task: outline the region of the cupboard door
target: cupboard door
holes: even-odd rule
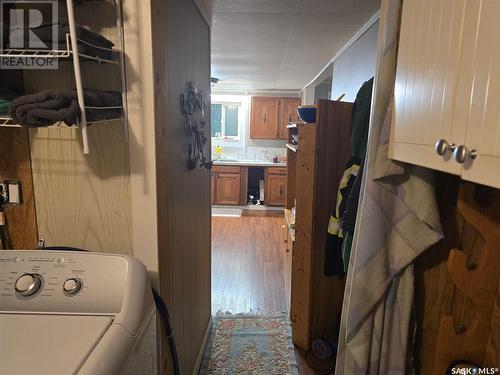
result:
[[[286,176],[280,175],[268,175],[267,182],[267,191],[265,194],[265,200],[267,205],[272,206],[285,206],[286,190]]]
[[[287,125],[291,122],[295,122],[299,120],[297,113],[297,107],[300,106],[300,98],[283,98],[280,102],[280,114],[279,118],[278,139],[284,140],[288,140],[288,130]]]
[[[278,133],[278,128],[279,108],[280,98],[252,97],[251,112],[250,139],[277,139]]]
[[[217,172],[219,173],[215,173],[215,180],[214,184],[215,188],[215,200],[216,204],[225,205],[239,205],[240,199],[240,174]]]
[[[463,165],[462,176],[465,180],[500,188],[500,40],[500,1],[475,1],[471,0],[472,4],[469,11],[473,14],[469,17],[480,21],[476,23],[476,30],[470,38],[471,44],[474,48],[470,56],[473,71],[470,80],[473,84],[464,107],[468,109],[468,117],[467,132],[464,144],[468,151],[475,150],[477,154],[475,159],[467,158]],[[475,15],[480,12],[479,16]]]
[[[403,4],[394,100],[394,105],[389,156],[394,159],[424,166],[459,175],[462,167],[451,159],[451,151],[447,151],[443,156],[438,155],[434,148],[437,140],[444,139],[449,143],[460,144],[465,139],[466,117],[464,104],[471,85],[469,78],[472,67],[469,60],[473,52],[467,41],[474,37],[474,20],[464,15],[470,6],[466,0],[435,0],[431,2],[418,0],[406,0]]]

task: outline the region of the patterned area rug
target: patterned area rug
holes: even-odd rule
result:
[[[203,375],[226,375],[234,374],[255,375],[259,374],[288,375],[299,375],[291,334],[290,322],[286,314],[261,315],[249,314],[225,315],[219,314],[214,319],[212,329],[200,372]]]

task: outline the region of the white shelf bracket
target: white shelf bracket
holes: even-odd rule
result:
[[[75,19],[74,15],[73,0],[66,0],[71,43],[71,47],[73,56],[73,63],[75,78],[78,102],[80,109],[80,125],[82,134],[83,150],[84,154],[89,154],[90,152],[88,139],[87,124],[85,105],[82,81],[81,75],[80,62],[78,51],[78,44]]]

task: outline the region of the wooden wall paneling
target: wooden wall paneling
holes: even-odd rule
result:
[[[310,324],[311,276],[312,251],[311,247],[313,227],[312,223],[314,215],[313,209],[314,193],[315,150],[316,146],[316,125],[304,125],[299,127],[299,148],[297,152],[297,170],[296,175],[297,183],[300,183],[300,187],[296,192],[297,201],[296,212],[296,238],[294,246],[292,266],[291,297],[291,310],[290,314],[292,325],[293,342],[305,351],[309,350],[310,334],[309,328]]]
[[[30,131],[34,185],[37,202],[37,214],[39,229],[39,236],[45,240],[47,246],[72,246],[94,251],[132,254],[131,239],[131,223],[128,152],[127,147],[122,138],[115,136],[124,129],[122,124],[100,126],[96,124],[89,128],[89,137],[92,153],[85,157],[82,152],[79,129],[42,129]]]
[[[12,249],[34,249],[37,247],[38,239],[35,208],[35,200],[33,192],[33,184],[31,167],[30,150],[28,132],[26,129],[13,128],[0,128],[0,181],[11,180],[17,180],[21,182],[22,197],[23,201],[21,206],[7,206],[6,211],[6,215],[8,232],[11,242]]]
[[[415,347],[415,365],[417,374],[435,374],[444,373],[450,362],[460,359],[474,362],[487,367],[498,367],[498,306],[499,294],[498,283],[500,273],[499,264],[498,242],[500,234],[500,195],[498,190],[478,190],[480,194],[490,195],[491,203],[484,207],[479,206],[474,199],[476,189],[482,189],[477,185],[461,182],[458,177],[444,174],[437,174],[436,187],[440,214],[445,237],[421,255],[416,261],[415,274],[415,300],[417,324],[417,331]]]
[[[325,255],[325,250],[329,219],[336,205],[338,187],[347,162],[350,157],[350,139],[353,103],[343,102],[333,102],[320,99],[319,104],[317,132],[316,136],[319,161],[316,165],[315,176],[316,191],[314,196],[315,218],[316,226],[312,246],[314,253],[312,267],[313,278],[312,291],[314,302],[311,307],[313,319],[311,334],[311,340],[326,337],[337,341],[343,297],[344,280],[333,277],[328,277],[323,274]]]
[[[192,1],[178,0],[153,0],[152,5],[153,24],[152,28],[153,38],[156,42],[153,54],[155,77],[155,110],[157,197],[160,292],[170,309],[176,340],[182,374],[190,374],[194,371],[211,315],[211,218],[210,195],[210,172],[202,167],[188,172],[186,165],[188,139],[184,135],[184,119],[179,110],[179,96],[186,91],[190,80],[210,99],[210,29]],[[206,123],[210,124],[210,111],[206,111]],[[210,137],[205,150],[210,153]],[[209,126],[205,131],[210,132]]]
[[[88,128],[91,147],[91,155],[83,156],[80,131],[63,127],[55,129],[30,129],[30,136],[35,197],[39,202],[37,209],[39,236],[45,240],[47,245],[65,245],[83,248],[94,251],[132,254],[132,221],[129,152],[122,121],[95,123]],[[59,61],[59,69],[45,71],[31,70],[23,71],[26,94],[54,88],[71,89],[75,87],[72,62]],[[76,17],[79,24],[88,26],[116,42],[118,37],[116,26],[116,11],[112,4],[104,2],[76,7]],[[120,71],[116,65],[85,62],[82,65],[82,78],[86,88],[121,91]],[[60,12],[64,15],[64,7],[60,7]]]
[[[496,296],[493,309],[490,330],[489,338],[487,344],[484,365],[489,368],[493,367],[497,368],[500,363],[500,274],[498,278]]]
[[[447,264],[449,275],[455,287],[452,313],[442,313],[438,334],[435,358],[435,373],[444,373],[449,363],[458,358],[468,360],[483,366],[485,361],[488,339],[490,335],[492,318],[495,304],[500,268],[500,253],[497,248],[500,241],[500,194],[498,190],[490,190],[492,201],[484,207],[480,207],[475,201],[475,190],[479,187],[469,183],[463,183],[460,188],[457,209],[458,213],[463,219],[460,248],[451,249]]]
[[[11,244],[13,249],[36,249],[38,241],[36,218],[35,203],[31,165],[30,148],[27,129],[5,128],[0,128],[0,181],[9,180],[17,180],[21,182],[21,187],[23,198],[23,202],[21,206],[7,206],[6,211],[6,217]],[[0,78],[2,85],[20,93],[23,91],[23,79],[21,71],[4,70],[0,70]]]
[[[417,324],[414,359],[416,374],[434,374],[434,358],[436,351],[437,337],[439,329],[441,315],[444,311],[449,314],[452,310],[454,288],[448,273],[447,264],[450,249],[459,246],[460,236],[456,212],[456,204],[460,180],[458,176],[442,173],[436,173],[435,185],[440,216],[445,237],[424,252],[415,262],[415,308]]]

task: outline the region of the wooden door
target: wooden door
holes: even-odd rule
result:
[[[280,111],[278,133],[278,139],[284,140],[288,140],[288,132],[287,125],[291,122],[295,122],[299,120],[297,113],[297,107],[300,106],[300,98],[282,98],[280,102]]]
[[[390,158],[460,175],[461,166],[452,159],[450,149],[442,156],[438,155],[434,148],[437,141],[444,138],[448,143],[461,144],[465,137],[468,93],[473,82],[469,79],[472,66],[470,59],[474,52],[469,43],[475,38],[474,21],[471,17],[464,17],[465,12],[472,6],[465,0],[435,0],[431,2],[418,0],[406,0],[403,5],[400,40],[394,99],[394,109],[391,133]]]
[[[267,180],[266,187],[267,185],[267,190],[265,193],[265,200],[267,205],[272,206],[285,206],[286,190],[286,175],[276,175],[270,174],[272,175],[268,175]]]
[[[251,112],[250,139],[277,139],[278,135],[279,103],[280,99],[278,98],[262,97],[252,97]]]
[[[470,76],[465,77],[471,87],[470,94],[466,96],[467,100],[463,104],[468,111],[468,119],[467,130],[464,145],[468,151],[475,150],[477,155],[475,159],[468,157],[463,165],[462,175],[463,179],[495,187],[500,189],[500,51],[500,23],[498,19],[500,14],[500,1],[474,1],[470,0],[470,4],[467,10],[466,19],[470,18],[474,28],[472,34],[468,39],[468,44],[465,48],[471,51],[468,64],[473,66]]]
[[[234,173],[216,172],[214,177],[215,195],[215,203],[222,205],[239,205],[240,199],[240,174]]]

